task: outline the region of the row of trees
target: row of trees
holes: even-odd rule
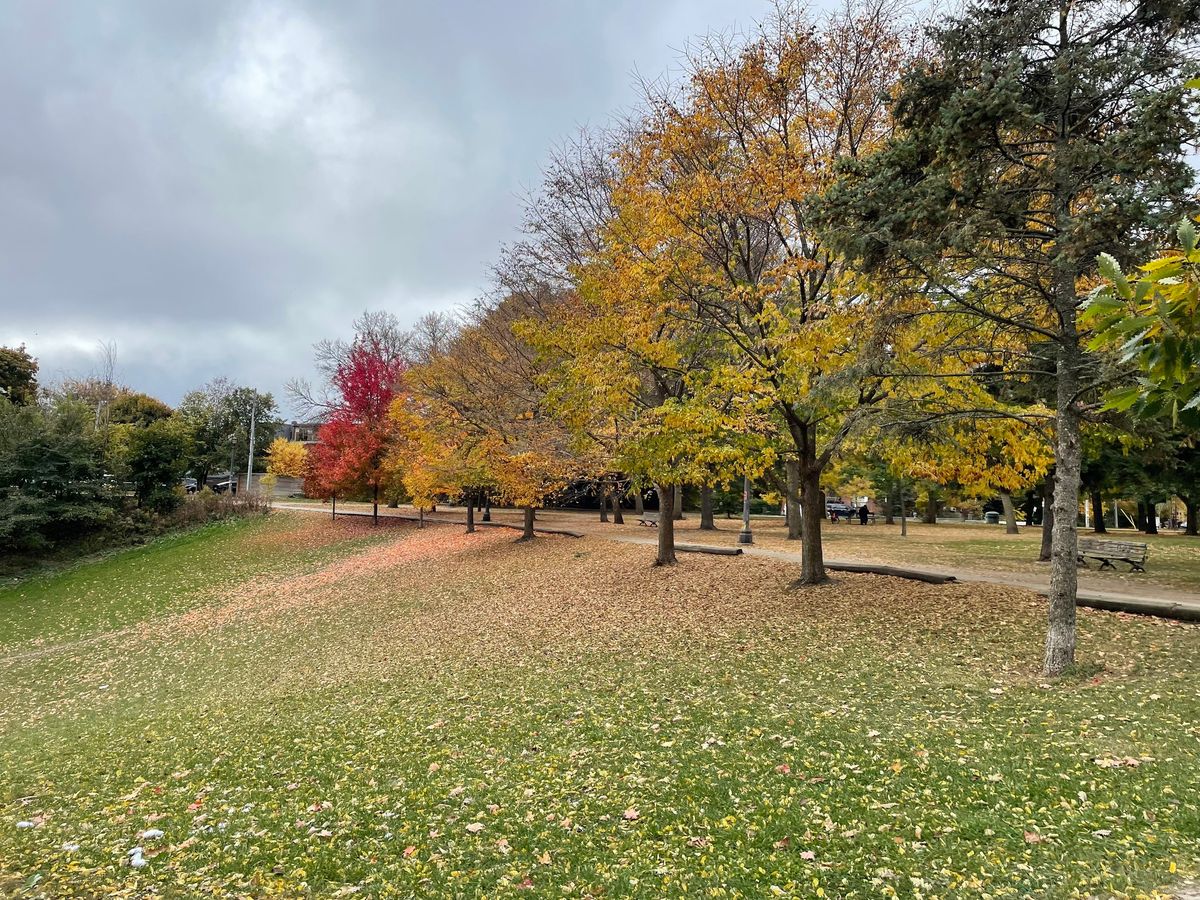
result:
[[[674,510],[679,484],[713,488],[753,478],[776,478],[801,519],[788,524],[802,542],[801,583],[823,582],[821,487],[856,466],[892,494],[919,478],[1007,498],[1050,475],[1051,606],[1044,668],[1059,673],[1074,660],[1077,522],[1089,444],[1134,447],[1130,415],[1161,413],[1162,403],[1104,403],[1109,390],[1132,384],[1137,363],[1153,365],[1153,333],[1123,322],[1123,303],[1153,303],[1155,287],[1126,290],[1118,269],[1148,257],[1189,204],[1193,175],[1181,149],[1197,139],[1197,104],[1185,85],[1198,18],[1189,2],[1129,4],[1095,0],[977,3],[925,30],[915,29],[888,0],[861,0],[825,17],[785,4],[749,38],[704,40],[687,54],[682,80],[645,85],[643,106],[616,127],[583,133],[554,153],[543,187],[527,204],[526,237],[505,250],[495,270],[496,294],[453,319],[431,317],[406,334],[377,316],[361,320],[354,343],[319,347],[331,417],[312,460],[312,488],[323,493],[400,485],[423,508],[439,497],[474,498],[485,492],[526,509],[526,536],[532,536],[533,510],[574,482],[593,480],[607,496],[620,486],[655,487],[663,511]],[[1110,352],[1082,316],[1102,253],[1119,298],[1098,303],[1112,320],[1099,326],[1143,339]],[[672,515],[661,516],[657,562],[675,563]],[[1184,402],[1161,431],[1174,432],[1195,406]]]
[[[211,470],[227,471],[231,462],[245,464],[249,450],[247,429],[251,406],[257,410],[256,454],[262,457],[276,427],[273,398],[219,379],[186,396],[178,409],[117,383],[110,371],[41,389],[37,382],[37,362],[24,348],[0,348],[0,550],[34,554],[108,532],[112,539],[151,516],[169,514],[182,500],[181,480],[190,472],[201,485]]]

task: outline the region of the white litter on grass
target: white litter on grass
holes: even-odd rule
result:
[[[147,863],[143,855],[145,849],[139,846],[128,851],[128,863],[131,867],[136,868],[144,867]]]
[[[62,850],[69,852],[74,852],[80,850],[80,844],[73,842],[65,842],[62,846]]]
[[[161,830],[156,828],[151,828],[141,832],[140,837],[145,840],[155,840],[163,837],[165,833]]]
[[[15,826],[19,829],[26,829],[35,827],[33,821],[18,821]]]

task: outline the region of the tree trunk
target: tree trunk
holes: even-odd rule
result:
[[[1146,512],[1145,525],[1145,533],[1149,535],[1158,535],[1157,518],[1157,510],[1156,505],[1151,498],[1147,497],[1145,501]]]
[[[1048,561],[1052,559],[1053,547],[1053,527],[1054,519],[1053,498],[1055,487],[1054,474],[1049,474],[1043,484],[1041,539],[1039,555],[1039,561]]]
[[[674,494],[677,486],[656,484],[655,488],[659,499],[658,538],[656,566],[662,566],[675,565],[677,561],[674,542],[674,530],[673,511],[675,507]]]
[[[486,494],[485,497],[483,514],[482,519],[483,522],[491,522],[491,505],[490,494]]]
[[[1097,488],[1090,492],[1090,498],[1092,517],[1092,528],[1094,533],[1099,534],[1104,534],[1108,532],[1103,517],[1103,506],[1101,494]]]
[[[674,500],[673,505],[674,511],[673,518],[676,520],[684,520],[683,506],[684,498],[684,484],[678,484],[674,486]]]
[[[1147,527],[1146,522],[1147,519],[1146,514],[1145,504],[1143,500],[1137,501],[1136,518],[1135,526],[1137,530],[1145,532]]]
[[[609,487],[607,481],[602,483],[600,491],[600,520],[603,524],[609,522],[608,510],[609,496]]]
[[[822,535],[821,531],[824,508],[820,486],[820,471],[816,466],[814,460],[804,460],[801,469],[802,513],[803,519],[801,573],[799,584],[812,585],[824,583],[827,579],[823,558]]]
[[[379,487],[377,483],[373,485],[373,508],[372,515],[373,525],[377,526],[378,522],[379,492]]]
[[[476,531],[475,520],[475,504],[473,498],[468,496],[466,506],[466,533],[473,533]]]
[[[801,516],[799,459],[787,459],[785,463],[786,477],[786,519],[788,532],[787,540],[800,540],[802,531],[802,520]]]
[[[937,517],[939,501],[934,490],[930,489],[927,496],[926,507],[923,519],[923,524],[937,525]]]
[[[331,495],[331,520],[336,520],[336,494]]]
[[[644,506],[644,501],[641,489],[639,488],[634,492],[635,511],[636,515],[640,518],[644,517],[645,513]]]
[[[1019,530],[1016,517],[1016,511],[1013,504],[1011,495],[1006,493],[1001,493],[1000,496],[1004,513],[1006,525],[1006,534],[1019,534]]]
[[[1025,520],[1024,524],[1028,527],[1034,525],[1034,511],[1036,504],[1034,492],[1032,490],[1027,493],[1023,509],[1025,516]]]
[[[1068,278],[1059,293],[1070,297],[1068,321],[1073,343],[1059,347],[1056,384],[1056,403],[1054,491],[1052,513],[1052,546],[1047,637],[1043,668],[1047,675],[1059,675],[1075,662],[1076,630],[1076,605],[1078,581],[1078,541],[1077,530],[1082,452],[1080,416],[1075,404],[1084,355],[1074,340],[1074,280]]]
[[[1190,536],[1197,536],[1198,532],[1197,513],[1200,508],[1200,502],[1186,497],[1182,497],[1185,505],[1186,517],[1185,535]]]
[[[534,507],[530,506],[523,507],[523,531],[521,536],[517,541],[525,541],[532,540],[535,535],[534,529],[535,515]]]
[[[713,488],[709,485],[705,485],[701,487],[701,511],[700,530],[715,530],[715,526],[713,518]]]
[[[613,492],[611,496],[613,519],[614,524],[623,525],[624,521],[622,506],[623,495],[618,492]]]
[[[424,507],[418,507],[418,525],[419,529],[424,529],[424,520],[425,512]]]

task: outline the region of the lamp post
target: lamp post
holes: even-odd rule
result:
[[[750,493],[751,489],[748,475],[744,475],[742,530],[738,533],[737,543],[741,545],[748,545],[753,544],[753,536],[750,523]]]
[[[247,473],[247,483],[246,490],[247,494],[251,493],[254,455],[255,427],[256,405],[252,403],[251,411]]]

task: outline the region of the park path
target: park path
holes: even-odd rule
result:
[[[1200,593],[1152,585],[1135,589],[1115,588],[1081,571],[1079,578],[1078,602],[1081,606],[1127,612],[1132,612],[1200,622]],[[924,574],[952,575],[959,581],[1016,587],[1047,595],[1049,587],[1049,576],[958,567],[926,568],[913,566],[906,561],[894,560],[888,564]],[[655,536],[619,532],[594,520],[592,515],[554,511],[553,525],[560,527],[566,525],[589,536],[617,542],[652,546],[656,544]],[[763,547],[751,546],[741,548],[748,555],[797,563],[801,560],[800,552]],[[445,511],[425,516],[428,522],[463,525],[461,508],[451,507]],[[328,507],[309,504],[277,502],[273,508],[329,515]],[[877,560],[826,557],[826,563],[832,565],[860,564]],[[381,509],[380,516],[416,518],[411,510]],[[495,524],[514,525],[503,517],[512,510],[493,510],[493,517],[500,517]],[[356,504],[348,512],[361,515],[364,505]]]

